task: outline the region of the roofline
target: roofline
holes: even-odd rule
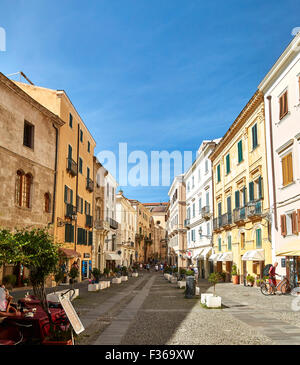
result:
[[[292,55],[297,53],[297,49],[300,45],[300,32],[295,35],[295,36],[291,41],[277,60],[263,79],[258,86],[258,89],[262,90],[264,92],[267,90],[271,81],[276,75],[277,72],[282,68],[285,63]]]
[[[65,123],[60,117],[52,112],[37,101],[29,95],[23,90],[14,82],[8,78],[2,73],[0,71],[0,80],[4,85],[12,90],[17,94],[23,99],[49,118],[54,122],[56,123],[56,125],[60,127],[64,125]]]

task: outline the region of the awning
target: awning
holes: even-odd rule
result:
[[[69,258],[81,257],[81,254],[72,249],[62,248],[60,246],[59,251],[61,251],[63,255]]]
[[[242,260],[245,261],[264,261],[265,257],[264,256],[264,249],[261,249],[257,250],[252,250],[248,251],[242,256]]]
[[[193,252],[193,260],[197,260],[198,259],[200,254],[202,253],[203,249],[204,248],[200,248],[198,249],[194,249]]]
[[[220,254],[222,255],[218,257],[217,260],[218,261],[233,261],[232,252],[226,252],[222,254]]]
[[[208,247],[204,248],[204,249],[200,256],[200,259],[207,259],[208,254],[211,252],[212,247]]]
[[[295,239],[297,240],[294,240],[284,243],[281,248],[279,248],[276,252],[276,256],[300,256],[300,239]]]
[[[106,253],[105,256],[106,260],[120,261],[121,260],[121,256],[117,254],[113,253]]]
[[[209,257],[209,261],[218,261],[218,257],[219,257],[223,254],[217,253],[219,254],[216,253],[214,254]]]

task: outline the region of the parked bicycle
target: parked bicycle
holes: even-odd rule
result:
[[[266,279],[266,281],[262,283],[261,284],[260,286],[262,294],[266,295],[270,295],[274,293],[283,295],[287,294],[291,292],[291,287],[289,281],[285,276],[283,279],[279,281],[279,282],[276,286],[272,287],[273,286],[269,283],[269,279]]]

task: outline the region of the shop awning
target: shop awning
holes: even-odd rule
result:
[[[295,239],[297,240],[294,240],[287,242],[284,244],[277,250],[276,251],[276,256],[300,256],[300,239]]]
[[[260,249],[256,250],[252,250],[248,251],[242,256],[242,260],[245,261],[263,261],[265,260],[264,253],[264,249]]]
[[[212,247],[206,247],[200,255],[200,259],[205,259],[203,260],[207,259],[207,257],[211,251],[212,249]]]
[[[59,251],[65,256],[69,258],[81,257],[81,254],[80,253],[75,251],[75,250],[64,248],[59,248]]]
[[[200,249],[194,249],[193,252],[193,260],[197,260],[204,249],[202,248],[198,248]]]
[[[219,261],[218,258],[223,254],[217,253],[219,254],[216,253],[214,254],[213,254],[209,257],[209,261]]]
[[[233,259],[232,252],[226,252],[222,254],[218,257],[217,261],[233,261]]]
[[[121,260],[121,256],[117,254],[113,253],[106,253],[105,256],[106,260],[119,261]]]

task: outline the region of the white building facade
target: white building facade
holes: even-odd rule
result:
[[[260,84],[259,88],[264,94],[266,126],[268,172],[270,204],[272,212],[272,240],[273,260],[279,263],[277,272],[282,275],[287,275],[292,284],[300,285],[300,163],[300,32],[294,38]]]
[[[208,259],[212,252],[213,209],[212,173],[211,162],[209,156],[220,139],[209,141],[203,141],[198,150],[196,159],[191,167],[187,171],[184,176],[184,180],[186,187],[186,215],[185,226],[187,229],[187,247],[188,265],[194,265],[198,267],[200,278],[206,278],[213,271],[213,267]]]

